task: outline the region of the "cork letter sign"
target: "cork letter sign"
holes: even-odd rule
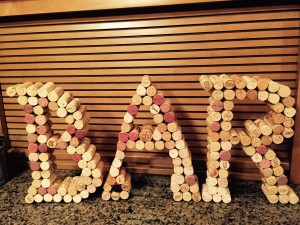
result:
[[[96,152],[96,147],[87,136],[90,118],[87,112],[86,106],[82,105],[79,99],[73,97],[72,93],[65,91],[51,82],[44,84],[40,83],[25,82],[7,88],[6,92],[8,96],[12,97],[18,95],[18,102],[23,108],[26,114],[25,117],[28,145],[29,158],[33,181],[31,185],[28,189],[28,194],[25,198],[26,203],[41,202],[59,202],[63,201],[68,203],[73,201],[77,203],[83,199],[88,198],[89,194],[95,192],[97,187],[102,186],[103,174],[103,165],[100,154]],[[54,154],[53,156],[54,149],[65,150],[78,165],[82,171],[80,176],[70,177],[60,180],[57,173]],[[57,116],[64,119],[66,123],[66,130],[62,133],[57,133],[52,130],[51,112],[56,112]]]
[[[262,176],[262,190],[270,203],[275,203],[279,202],[283,204],[288,203],[296,204],[299,200],[298,196],[294,192],[287,184],[289,179],[284,174],[284,170],[279,159],[271,146],[282,144],[285,138],[291,138],[294,134],[293,128],[296,111],[293,107],[295,100],[291,95],[291,91],[289,87],[268,79],[258,77],[240,76],[217,75],[207,76],[203,75],[199,79],[201,86],[210,92],[209,105],[207,108],[208,116],[206,120],[207,124],[208,141],[207,166],[207,178],[202,190],[202,199],[207,202],[211,201],[218,202],[222,201],[226,203],[231,201],[230,193],[228,187],[228,170],[230,166],[229,161],[231,157],[230,151],[233,145],[241,144],[242,149],[252,160],[257,166]],[[247,98],[251,100],[257,99],[264,102],[268,108],[264,117],[253,120],[249,119],[243,122],[244,128],[233,129],[231,122],[234,116],[232,111],[234,107],[233,100],[237,101],[246,99]]]
[[[104,190],[102,197],[105,201],[111,199],[115,200],[128,198],[131,186],[130,174],[126,172],[126,169],[122,166],[126,150],[141,151],[145,149],[148,151],[159,151],[168,150],[169,155],[172,159],[174,167],[174,173],[171,178],[171,189],[175,201],[188,201],[193,200],[197,202],[201,200],[197,176],[194,173],[194,169],[192,163],[192,157],[179,125],[176,119],[174,110],[169,99],[165,99],[163,94],[157,90],[155,86],[151,82],[150,77],[146,75],[142,79],[141,83],[137,86],[136,93],[132,98],[131,104],[128,106],[127,111],[124,116],[124,121],[121,127],[121,132],[119,133],[116,154],[109,171],[109,174],[103,188]],[[153,118],[155,126],[151,124],[145,124],[140,126],[134,124],[134,120],[138,112],[141,105],[148,106]]]

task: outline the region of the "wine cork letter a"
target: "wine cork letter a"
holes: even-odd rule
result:
[[[65,91],[51,82],[45,84],[39,83],[26,82],[6,88],[7,95],[11,97],[18,95],[18,103],[24,107],[25,117],[28,145],[29,158],[33,181],[31,185],[28,189],[28,193],[25,199],[26,203],[41,202],[59,202],[63,201],[68,203],[73,201],[79,203],[83,199],[88,198],[89,194],[95,192],[97,187],[102,186],[103,174],[103,165],[100,154],[96,152],[96,147],[87,136],[90,118],[87,112],[86,106],[82,105],[78,98],[74,98],[72,93]],[[70,177],[60,180],[57,173],[57,167],[55,162],[54,149],[58,149],[57,151],[66,151],[77,164],[82,171],[80,176]],[[63,133],[57,133],[53,131],[52,126],[51,115],[54,111],[58,117],[64,118],[67,127]]]
[[[287,184],[288,180],[280,161],[275,152],[270,146],[273,144],[279,145],[283,142],[285,138],[291,138],[294,134],[293,128],[296,111],[293,107],[295,100],[291,95],[291,91],[289,87],[280,84],[272,80],[258,77],[240,76],[229,76],[225,75],[217,76],[207,76],[203,75],[199,79],[201,86],[210,92],[209,105],[207,108],[208,116],[206,120],[207,124],[208,141],[207,168],[207,178],[202,190],[202,197],[205,202],[213,201],[218,202],[222,201],[227,203],[231,201],[230,193],[228,187],[228,178],[229,161],[231,157],[230,151],[233,145],[241,144],[243,151],[249,156],[259,169],[262,176],[262,190],[270,203],[275,203],[279,202],[283,204],[288,203],[296,204],[299,200],[298,196],[294,192]],[[257,99],[264,102],[268,107],[266,114],[263,118],[244,121],[244,129],[233,129],[231,122],[233,117],[234,99],[243,100],[247,98],[252,100]]]
[[[111,199],[115,200],[128,198],[131,186],[130,174],[126,172],[126,169],[122,166],[126,150],[136,151],[140,151],[144,150],[156,152],[167,150],[174,164],[174,173],[171,178],[171,189],[175,201],[188,201],[193,200],[197,202],[201,200],[201,197],[197,177],[194,173],[194,169],[192,163],[192,157],[179,125],[176,119],[174,110],[169,99],[165,99],[162,93],[157,91],[156,87],[151,82],[150,77],[146,75],[142,79],[141,83],[137,86],[136,93],[132,98],[131,104],[128,106],[119,135],[115,157],[110,168],[109,174],[104,186],[104,191],[101,197],[105,200]],[[140,126],[134,124],[134,120],[138,112],[141,105],[148,106],[153,118],[155,126],[151,124],[145,124]]]

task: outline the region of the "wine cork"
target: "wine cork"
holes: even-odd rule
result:
[[[261,101],[266,101],[269,97],[269,92],[265,91],[258,91],[258,95],[257,98]]]
[[[89,147],[91,142],[89,138],[85,137],[81,142],[76,148],[76,152],[79,154],[83,154],[87,151]]]
[[[99,162],[96,167],[96,168],[92,170],[92,174],[93,178],[103,178],[104,174],[103,171],[104,173],[104,163],[101,161],[99,161]]]
[[[259,126],[260,131],[262,135],[271,135],[272,133],[272,128],[269,124],[269,123],[263,120],[259,119],[258,119],[254,121],[254,123],[258,128]]]
[[[291,118],[295,116],[296,114],[296,109],[292,107],[288,107],[284,109],[284,115],[287,117]]]
[[[43,200],[43,196],[39,194],[36,194],[34,197],[34,201],[38,203],[42,202]]]
[[[50,127],[52,126],[52,122],[53,121],[49,120],[50,114],[46,113],[47,114],[37,115],[35,118],[35,122],[39,125],[45,125]]]
[[[134,105],[138,105],[142,104],[142,97],[136,94],[132,97],[131,104]]]
[[[164,141],[168,141],[171,140],[172,135],[171,134],[171,133],[167,131],[162,134],[162,138]]]
[[[225,74],[223,74],[220,76],[223,82],[224,86],[224,88],[229,89],[233,89],[235,85],[234,82],[233,78]]]
[[[141,96],[145,96],[147,92],[145,87],[141,84],[139,84],[136,89],[136,91],[137,95]]]
[[[7,96],[12,97],[13,97],[17,94],[16,89],[17,85],[12,85],[14,86],[9,86],[6,90],[6,92]]]
[[[132,104],[128,106],[127,111],[130,115],[136,115],[138,113],[139,107],[135,105],[132,105]]]
[[[237,145],[240,141],[240,138],[236,130],[232,129],[228,132],[230,132],[230,140],[231,144]]]
[[[260,130],[252,120],[246,120],[244,124],[248,132],[254,137],[259,137],[261,135],[261,131]]]
[[[220,139],[223,141],[229,141],[231,137],[230,134],[230,133],[231,132],[227,131],[222,130],[221,132],[220,130]]]
[[[290,191],[288,195],[290,203],[293,204],[297,204],[299,202],[299,198],[291,188],[290,187]]]
[[[233,80],[236,88],[239,89],[243,89],[245,88],[247,84],[246,80],[242,79],[244,78],[239,76],[234,75],[230,77],[233,79]]]
[[[62,150],[67,149],[68,145],[68,143],[63,141],[61,138],[57,141],[57,147],[56,145],[57,148]]]
[[[163,122],[163,115],[159,113],[153,116],[153,121],[157,124],[159,124]]]
[[[242,145],[246,146],[250,145],[251,141],[251,139],[243,130],[239,129],[238,128],[237,132],[240,138],[240,141]]]
[[[126,113],[124,117],[124,122],[127,123],[131,123],[133,121],[134,117],[130,114],[127,112]]]
[[[149,151],[150,151],[154,150],[155,146],[153,141],[147,141],[145,144],[145,149]]]
[[[47,97],[50,92],[55,89],[55,84],[52,82],[48,82],[42,86],[38,89],[38,95],[41,97]]]
[[[211,96],[209,99],[209,101],[210,107],[214,110],[212,111],[219,112],[224,108],[224,105],[222,101],[218,101],[214,100]]]
[[[217,132],[220,130],[221,126],[219,122],[217,122],[213,121],[210,117],[207,117],[206,120],[208,126],[212,131]]]
[[[235,97],[235,91],[233,90],[225,90],[224,93],[224,99],[229,100],[233,100]]]
[[[251,100],[254,100],[258,98],[258,92],[255,90],[247,90],[246,95],[247,98]]]
[[[293,107],[294,106],[296,101],[294,100],[296,99],[290,96],[285,97],[287,98],[282,99],[282,103],[283,103],[285,107]]]
[[[64,92],[63,94],[57,101],[58,106],[62,108],[66,107],[68,104],[73,98],[73,97],[72,93],[68,92]]]
[[[223,89],[224,85],[223,81],[219,76],[213,75],[209,77],[209,78],[212,83],[214,87],[214,89],[219,90]]]
[[[221,128],[223,131],[227,131],[231,130],[232,127],[231,122],[223,121],[220,123]]]
[[[279,83],[278,83],[274,81],[270,80],[269,83],[268,87],[268,91],[272,93],[276,93],[279,89],[280,87]]]
[[[55,112],[53,111],[57,111],[58,107],[57,103],[55,102],[49,102],[48,106],[49,110]]]
[[[123,132],[127,132],[127,133],[131,131],[133,127],[133,124],[131,123],[124,123],[126,122],[122,123],[121,127],[121,131]]]
[[[77,120],[79,120],[83,118],[87,110],[86,106],[82,105],[80,105],[78,109],[72,114],[74,119]]]
[[[225,111],[227,111],[228,112],[233,110],[234,106],[233,102],[231,101],[225,101],[224,103],[224,107]]]
[[[289,128],[293,127],[295,123],[293,118],[285,117],[285,118],[283,122],[283,126],[287,128]]]
[[[163,150],[165,146],[165,145],[163,141],[156,141],[155,144],[155,148],[158,150]]]
[[[38,104],[42,107],[44,108],[48,106],[49,102],[47,98],[39,98],[38,100]]]
[[[285,116],[283,114],[277,113],[272,110],[267,110],[267,115],[272,118],[275,124],[279,124],[283,123],[283,122],[285,118]]]
[[[284,141],[284,137],[280,134],[272,134],[272,136],[271,136],[274,143],[276,144],[280,144]]]
[[[164,103],[165,100],[163,94],[161,93],[157,93],[153,98],[153,103],[160,106]]]
[[[16,87],[16,93],[19,95],[26,95],[27,89],[29,87],[34,83],[31,82],[25,82],[21,84],[17,84]]]
[[[160,108],[161,112],[166,113],[167,113],[171,110],[172,106],[171,108],[171,103],[169,99],[165,99],[164,103],[160,105]]]
[[[120,132],[118,135],[118,139],[122,142],[126,143],[129,138],[129,134],[125,132]]]
[[[235,91],[235,95],[237,99],[242,100],[244,100],[247,96],[247,92],[245,90],[241,89],[236,89]]]
[[[151,84],[151,80],[149,75],[144,75],[142,78],[141,83],[143,87],[149,87]]]
[[[294,136],[294,130],[291,128],[286,128],[285,126],[283,133],[282,132],[283,137],[288,138],[292,138],[290,137]]]
[[[56,133],[57,134],[53,134],[47,141],[47,146],[50,148],[55,148],[59,139],[60,139],[61,135]]]
[[[152,85],[148,87],[146,91],[147,95],[151,97],[154,97],[155,96],[157,92],[157,88],[153,85]]]
[[[217,132],[212,131],[209,126],[208,128],[207,126],[207,132],[209,137],[212,141],[217,142],[220,138],[220,134]],[[173,135],[172,136],[173,138]]]
[[[139,134],[140,141],[141,140],[145,142],[150,141],[151,141],[153,132],[154,130],[152,126],[153,125],[148,124],[144,124],[146,125],[143,125]]]
[[[63,95],[64,91],[61,87],[56,87],[56,88],[49,92],[48,94],[48,98],[51,102],[55,102]]]
[[[126,149],[126,143],[124,143],[120,141],[118,141],[117,145],[117,149],[119,149],[121,151],[125,151]]]
[[[23,111],[28,114],[34,113],[33,112],[33,106],[32,106],[28,104],[26,104],[25,106],[24,104]]]
[[[154,131],[152,136],[153,140],[158,141],[162,139],[162,134],[159,132],[157,128],[154,130]]]
[[[271,145],[273,140],[272,141],[272,137],[268,136],[263,136],[261,137],[262,143],[263,145],[267,146]]]
[[[209,106],[207,107],[207,111],[208,113],[210,118],[214,121],[216,121],[216,122],[221,120],[221,114],[220,112],[216,112]]]
[[[126,142],[126,148],[129,149],[134,149],[135,145],[135,141],[129,140]]]
[[[275,105],[271,104],[268,104],[269,108],[273,110],[274,112],[279,113],[283,112],[285,108],[285,106],[280,102],[276,103]]]
[[[224,93],[220,90],[213,90],[211,93],[211,95],[214,100],[221,101],[224,97]]]
[[[78,109],[81,104],[80,100],[77,98],[75,98],[69,102],[66,107],[67,112],[69,113],[73,113]]]
[[[87,115],[85,115],[82,119],[78,120],[76,120],[74,124],[75,128],[79,130],[79,129],[83,129],[89,122],[91,118]]]
[[[247,84],[246,83],[246,87],[250,90],[254,90],[257,86],[257,80],[254,79],[254,78],[247,76],[245,76],[241,77],[245,80]]]
[[[252,146],[243,146],[243,148],[242,148],[245,153],[249,156],[253,156],[254,155],[256,151],[254,147]]]
[[[55,174],[52,174],[50,178],[44,178],[41,182],[42,187],[47,188],[48,188],[53,184],[57,177],[58,176],[54,173]]]
[[[87,136],[88,133],[90,128],[89,124],[88,123],[81,129],[76,130],[75,135],[77,137],[80,139],[82,139]],[[76,129],[75,125],[74,128]]]
[[[269,160],[272,160],[276,158],[276,154],[275,153],[272,149],[268,149],[268,150],[265,155],[265,158]]]
[[[232,111],[230,111],[224,110],[221,114],[221,116],[223,120],[224,121],[228,122],[232,120],[233,119],[233,115]]]
[[[53,196],[56,194],[57,194],[58,189],[62,183],[62,180],[55,180],[55,181],[47,190],[48,193]]]
[[[211,80],[210,80],[208,76],[204,75],[202,75],[199,77],[199,81],[203,89],[207,90],[211,90],[213,88],[213,84]]]
[[[22,96],[18,96],[17,101],[19,104],[23,106],[27,104],[28,102],[28,97],[26,96],[20,95]]]
[[[151,106],[153,102],[152,98],[150,96],[147,96],[143,97],[142,103],[147,106]]]
[[[263,91],[267,90],[267,89],[269,85],[269,84],[268,80],[264,78],[254,77],[257,81],[257,86],[258,90]]]
[[[274,93],[269,93],[268,100],[269,102],[273,104],[277,104],[280,100],[280,96],[278,94]]]
[[[29,97],[28,99],[28,103],[33,106],[36,106],[38,103],[38,98],[36,97]]]

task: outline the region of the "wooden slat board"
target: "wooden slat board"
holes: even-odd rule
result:
[[[16,103],[16,99],[8,98],[5,94],[5,89],[10,85],[26,81],[41,82],[52,81],[66,90],[70,91],[86,105],[92,118],[90,135],[108,166],[116,150],[117,137],[124,115],[142,75],[149,74],[159,90],[163,91],[164,95],[171,100],[193,155],[194,165],[197,171],[205,171],[206,136],[205,123],[208,93],[200,88],[198,80],[200,74],[239,74],[256,75],[273,79],[291,87],[293,96],[296,96],[298,69],[297,65],[300,33],[300,8],[296,6],[268,7],[237,9],[202,10],[171,13],[143,14],[110,17],[14,22],[0,25],[0,75],[4,106],[10,142],[13,148],[9,152],[11,165],[26,165],[27,146],[22,107]],[[130,150],[126,162],[131,171],[158,174],[170,174],[172,169],[171,161],[166,150],[149,152]],[[234,177],[245,179],[259,179],[258,169],[237,145],[232,150],[233,157],[231,169]],[[266,108],[262,102],[248,100],[243,102],[236,101],[234,127],[242,126],[243,120],[263,115]],[[289,172],[292,141],[290,140],[279,146],[273,146],[281,159],[285,170]],[[76,168],[76,164],[72,162],[66,151],[55,151],[59,168]],[[144,106],[136,119],[140,124],[151,121],[151,115]],[[65,129],[64,120],[54,117],[54,128],[58,131]]]

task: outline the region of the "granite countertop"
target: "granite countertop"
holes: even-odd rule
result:
[[[175,202],[172,198],[172,194],[169,189],[170,181],[170,176],[147,175],[133,174],[132,179],[133,185],[130,199],[126,201],[111,201],[107,202],[101,199],[101,188],[94,194],[79,204],[73,203],[49,203],[27,204],[23,201],[31,182],[30,171],[25,171],[2,186],[0,186],[0,224],[68,224],[181,224],[248,224],[286,224],[293,225],[300,224],[300,204],[295,205],[269,204],[262,192],[260,188],[260,182],[250,181],[231,180],[230,184],[231,188],[232,202],[228,204],[223,203],[187,202]],[[76,171],[60,171],[60,176],[75,175]],[[292,186],[297,194],[300,195],[300,186],[296,187]]]

